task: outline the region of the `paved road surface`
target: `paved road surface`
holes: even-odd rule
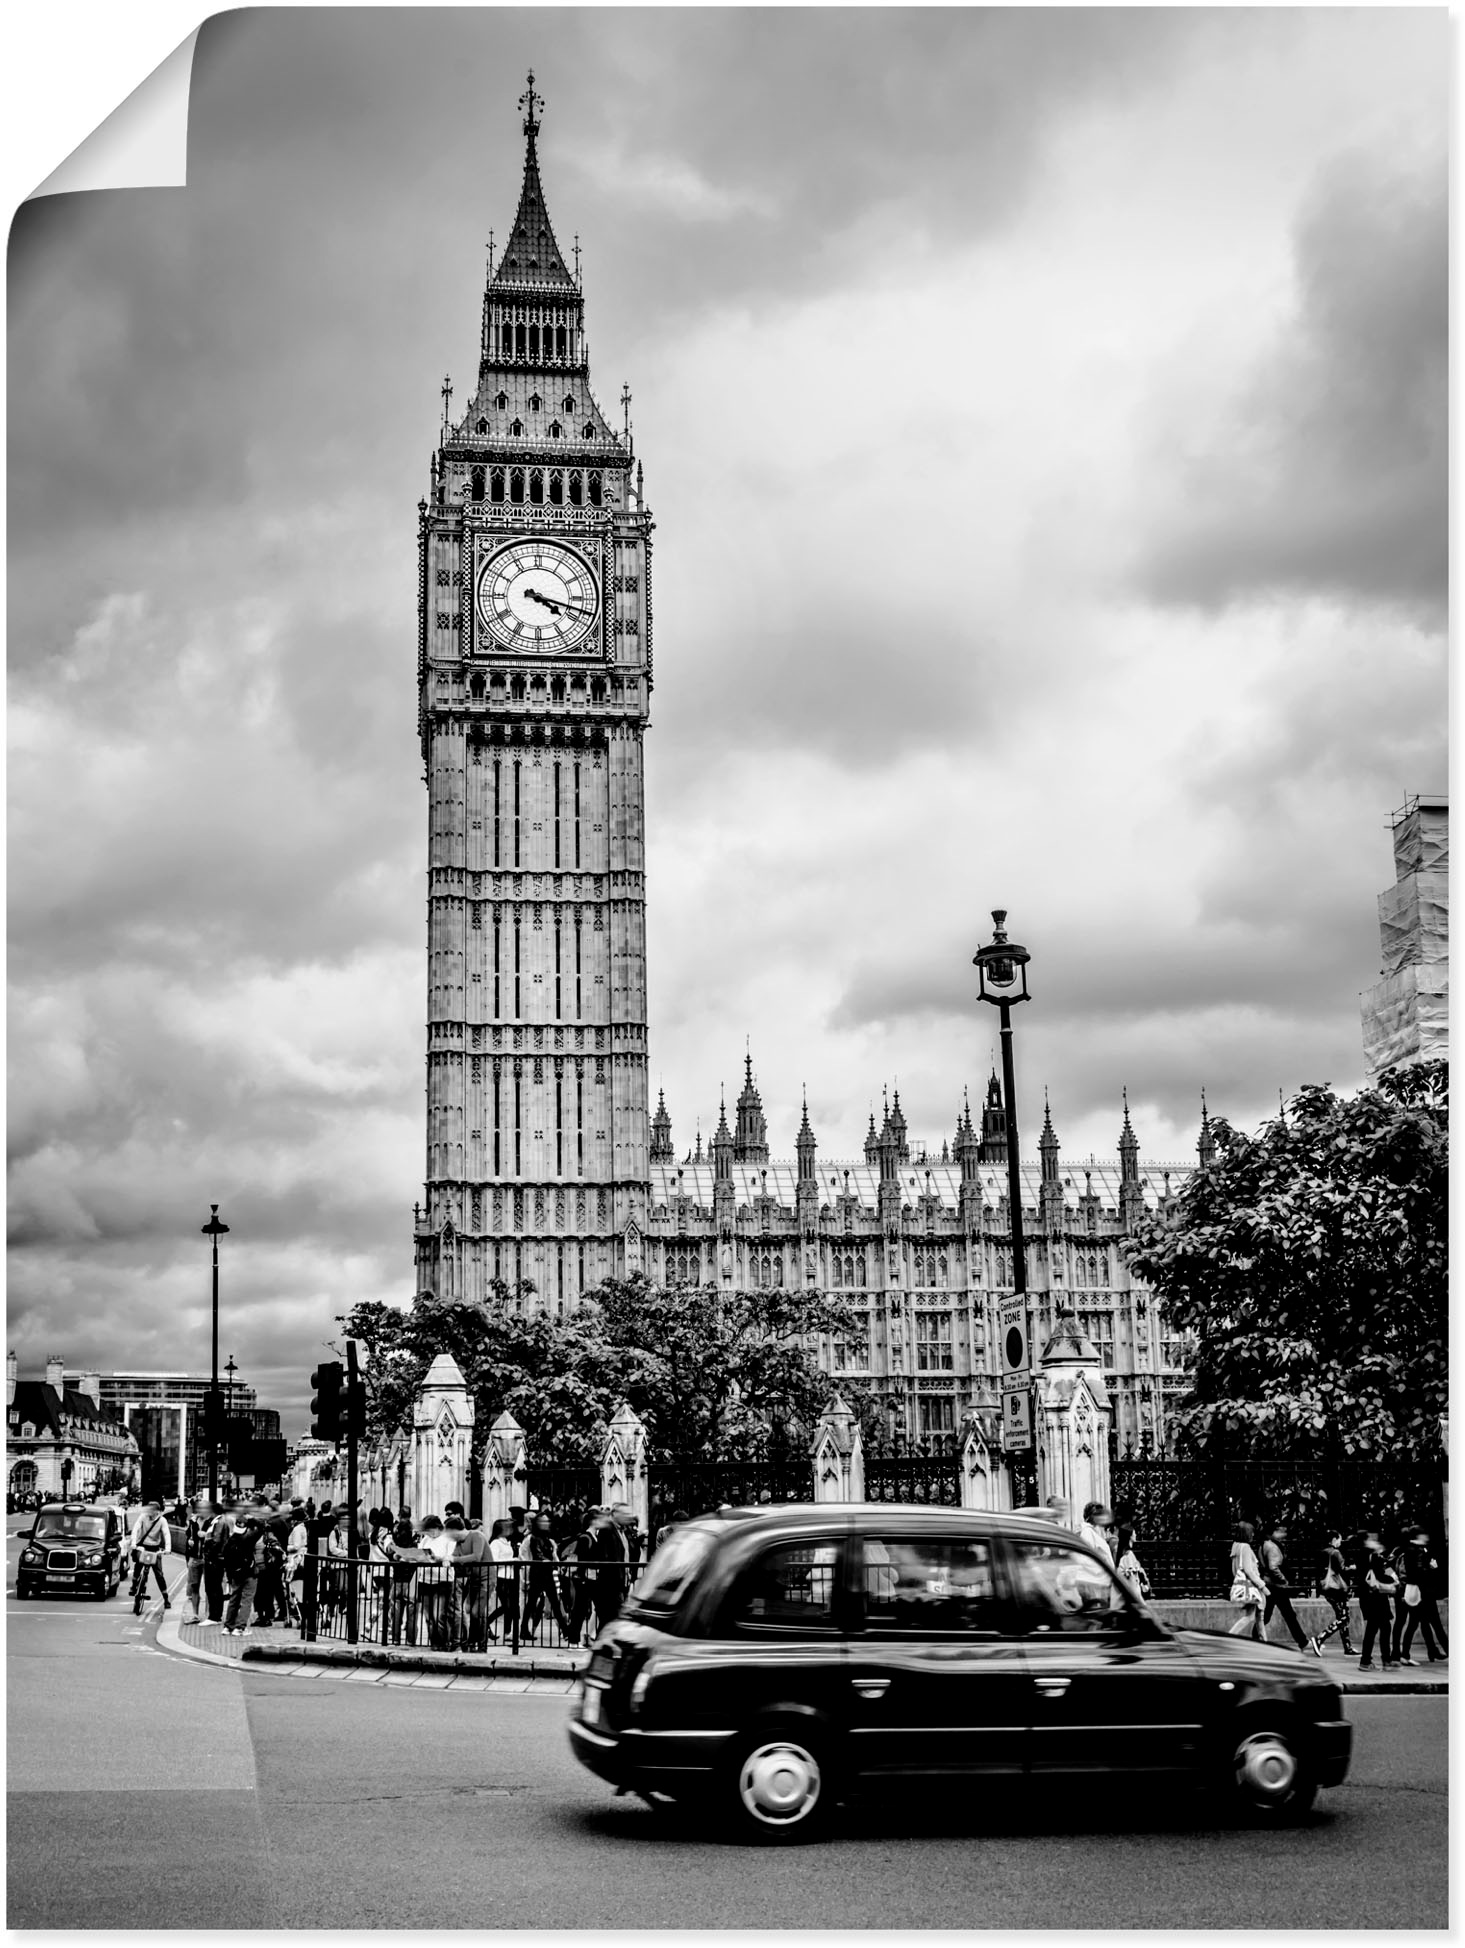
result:
[[[563,1696],[437,1693],[362,1685],[329,1673],[303,1680],[193,1664],[158,1653],[124,1604],[17,1603],[8,1595],[9,1925],[25,1927],[816,1927],[1089,1926],[1446,1926],[1446,1698],[1353,1698],[1357,1743],[1353,1774],[1302,1830],[1259,1833],[1213,1825],[1186,1809],[1083,1802],[1037,1808],[990,1797],[953,1812],[898,1801],[846,1815],[829,1844],[784,1852],[749,1851],[612,1795],[568,1754]]]

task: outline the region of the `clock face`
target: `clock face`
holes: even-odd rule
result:
[[[600,611],[599,585],[593,569],[581,554],[555,540],[537,537],[500,546],[482,562],[477,579],[477,606],[481,628],[497,647],[528,654],[557,654],[589,648]]]

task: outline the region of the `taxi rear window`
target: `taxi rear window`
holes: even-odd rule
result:
[[[690,1581],[710,1553],[716,1538],[715,1530],[684,1526],[675,1530],[652,1555],[631,1593],[630,1604],[635,1607],[668,1611],[675,1607]]]

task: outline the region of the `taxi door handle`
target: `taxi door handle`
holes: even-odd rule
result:
[[[890,1678],[855,1678],[853,1682],[854,1687],[861,1697],[867,1700],[876,1700],[884,1696],[891,1682]]]
[[[1035,1680],[1038,1691],[1046,1697],[1058,1698],[1064,1695],[1070,1686],[1071,1678],[1066,1677],[1040,1677]]]

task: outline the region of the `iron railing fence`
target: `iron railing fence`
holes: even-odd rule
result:
[[[813,1468],[807,1454],[796,1453],[764,1460],[729,1459],[718,1460],[672,1453],[653,1455],[648,1464],[648,1486],[652,1512],[651,1533],[678,1508],[690,1517],[710,1512],[723,1505],[748,1507],[759,1503],[810,1502],[814,1499]]]
[[[381,1561],[313,1556],[307,1558],[298,1600],[301,1639],[446,1650],[505,1651],[515,1656],[539,1649],[585,1648],[601,1625],[618,1613],[641,1566],[621,1558],[456,1564]]]
[[[867,1450],[863,1459],[866,1501],[882,1503],[896,1502],[948,1507],[961,1506],[960,1437],[953,1433],[939,1433],[908,1440],[884,1442]]]
[[[1117,1522],[1135,1526],[1137,1552],[1149,1575],[1155,1596],[1167,1597],[1218,1596],[1230,1589],[1230,1536],[1237,1521],[1252,1523],[1257,1547],[1278,1523],[1287,1527],[1287,1569],[1294,1587],[1310,1589],[1322,1574],[1324,1549],[1333,1532],[1349,1537],[1373,1528],[1390,1544],[1402,1539],[1407,1527],[1420,1522],[1438,1542],[1443,1536],[1444,1472],[1441,1466],[1410,1462],[1297,1459],[1166,1458],[1132,1448],[1110,1459],[1111,1504]]]
[[[527,1493],[539,1509],[555,1514],[589,1506],[597,1506],[604,1500],[600,1467],[592,1462],[578,1465],[529,1465],[527,1477]]]

